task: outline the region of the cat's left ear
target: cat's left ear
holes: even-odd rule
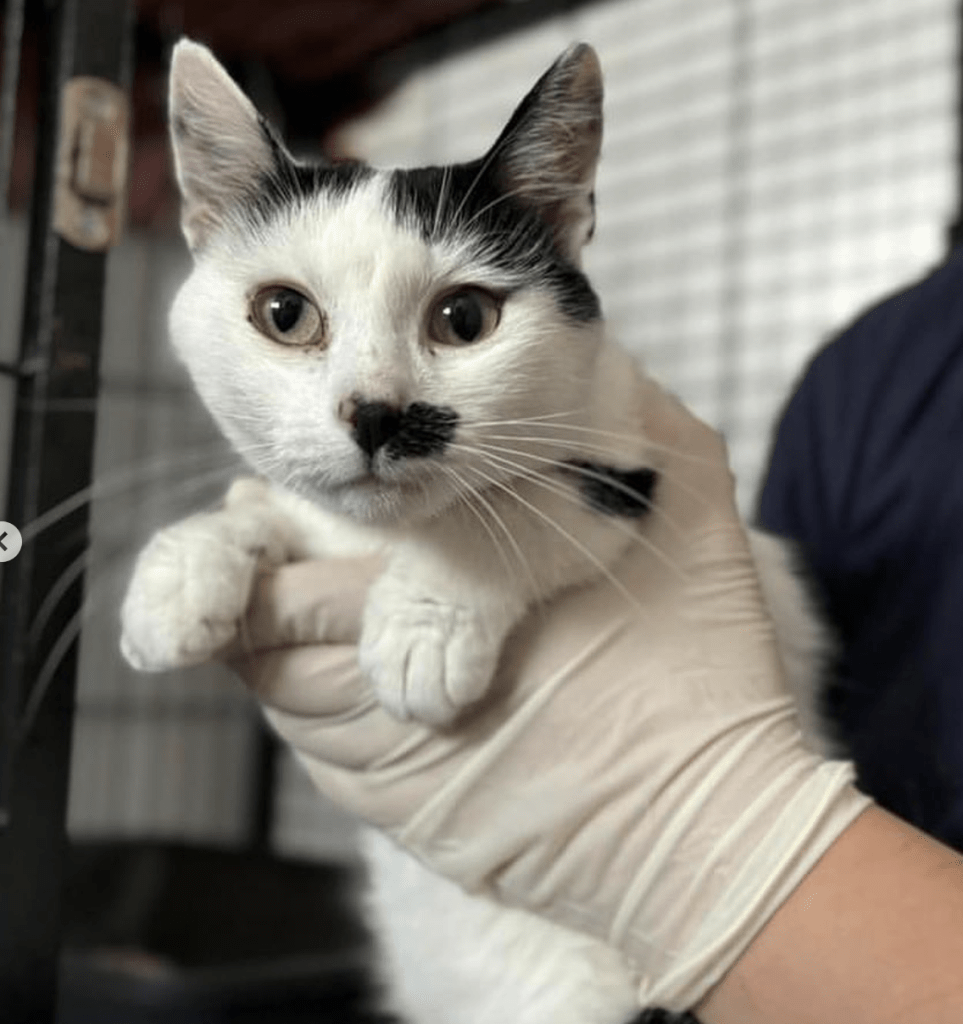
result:
[[[170,80],[169,113],[176,175],[182,198],[181,225],[191,251],[202,250],[209,237],[254,198],[265,181],[277,177],[286,154],[250,101],[206,47],[184,38],[174,48]]]
[[[594,202],[595,174],[601,146],[603,85],[599,60],[593,48],[585,43],[573,45],[559,57],[518,106],[487,158],[501,188],[536,207],[551,229],[557,245],[566,257],[578,264],[582,247],[591,237],[595,223]]]

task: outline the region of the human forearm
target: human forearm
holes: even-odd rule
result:
[[[834,1020],[852,1024],[960,1024],[963,1012],[963,857],[878,808],[870,807],[843,833],[696,1011],[703,1024],[825,1024]]]

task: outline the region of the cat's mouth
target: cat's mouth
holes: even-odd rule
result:
[[[376,474],[372,473],[351,481],[346,484],[343,489],[357,491],[363,493],[373,492],[396,491],[403,489],[400,482],[396,483],[388,482]]]
[[[404,478],[386,476],[373,468],[369,468],[335,486],[334,490],[341,493],[354,491],[364,493],[378,493],[382,492],[395,494],[408,492],[423,488],[424,482],[421,478],[403,477]]]
[[[422,519],[447,503],[446,495],[436,487],[425,474],[419,472],[401,475],[388,475],[373,468],[357,473],[337,483],[327,482],[322,491],[316,492],[319,499],[330,508],[352,520],[363,523],[388,526]]]
[[[317,465],[303,464],[286,475],[282,484],[334,513],[359,522],[374,524],[394,524],[421,518],[449,502],[444,488],[439,488],[433,472],[426,467],[379,466],[376,459],[374,465],[357,465],[337,476],[319,471]]]

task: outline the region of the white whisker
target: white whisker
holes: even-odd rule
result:
[[[431,231],[431,238],[437,240],[442,222],[442,217],[443,211],[447,204],[450,192],[451,176],[451,166],[445,166],[443,170],[441,183],[432,226]]]
[[[170,456],[145,464],[141,464],[97,480],[87,487],[79,490],[22,527],[21,533],[25,542],[29,541],[58,521],[91,501],[115,495],[142,482],[161,476],[165,471],[184,468],[193,463],[205,464],[216,460],[223,460],[225,454],[221,451],[195,455]],[[235,471],[235,467],[226,467],[212,472],[225,473]]]
[[[475,427],[504,426],[533,424],[553,420],[557,420],[564,417],[580,415],[587,411],[584,407],[578,409],[511,419],[500,419],[485,421],[469,421],[468,426]]]
[[[479,455],[487,460],[494,460],[501,468],[510,470],[516,475],[576,505],[584,505],[583,500],[568,488],[546,475],[503,456],[477,451]],[[685,579],[686,575],[674,561],[670,558],[648,537],[619,518],[611,517],[610,524],[634,543],[638,543],[652,553],[668,568],[681,579]],[[669,527],[679,532],[674,523],[653,503],[650,507],[651,511],[660,515]],[[602,474],[591,475],[609,486],[614,482]],[[626,487],[625,490],[634,496],[638,493]]]
[[[639,500],[645,498],[630,486],[604,473],[585,466],[568,467],[563,463],[553,458],[502,446],[478,442],[478,450],[487,453],[498,453],[504,456],[512,456],[526,459],[555,468],[563,472],[567,471],[577,476],[596,481],[632,500]],[[656,501],[648,501],[647,506],[648,512],[658,517],[680,537],[682,532]],[[506,465],[522,469],[521,465],[505,458]]]
[[[87,615],[89,608],[86,600],[81,607],[69,620],[51,647],[31,689],[15,734],[14,745],[17,749],[27,739],[58,668],[71,646],[79,636],[83,622]]]
[[[626,441],[633,443],[642,443],[647,447],[657,451],[663,451],[676,457],[696,464],[713,465],[715,461],[710,457],[699,456],[681,450],[675,447],[655,442],[641,433],[637,434],[613,431],[577,424],[558,422],[552,424],[553,428],[594,435],[605,440]],[[528,440],[550,441],[560,444],[588,443],[537,434],[528,436]],[[514,440],[525,439],[518,435],[493,435],[487,435],[496,440]],[[519,420],[515,423],[520,426],[533,421]],[[600,445],[595,449],[602,452],[610,450]],[[470,425],[482,427],[489,425],[484,423]],[[497,421],[491,425],[501,425]],[[504,421],[507,425],[512,421]]]
[[[491,486],[496,487],[508,494],[523,507],[551,527],[565,539],[588,560],[609,583],[614,586],[637,611],[644,614],[644,609],[638,602],[633,594],[589,548],[537,506],[523,498],[508,485],[497,478],[490,476],[476,466],[469,467],[469,469],[488,482]]]
[[[86,569],[94,553],[94,547],[87,547],[84,551],[69,563],[48,589],[36,613],[28,634],[28,644],[35,643],[57,605],[72,584]],[[204,488],[210,483],[233,472],[233,467],[224,467],[171,485],[165,489],[165,498],[169,500],[173,496],[179,497]],[[97,567],[101,574],[105,564],[114,563],[126,557],[126,551],[111,556]]]
[[[503,138],[494,145],[480,162],[479,169],[470,184],[451,219],[451,224],[457,224],[459,218],[465,205],[488,169],[493,163],[508,140],[507,138]]]
[[[507,525],[494,507],[481,493],[461,477],[452,466],[440,466],[448,475],[465,506],[473,513],[488,534],[509,576],[516,576],[516,570],[504,549],[502,542],[477,506],[486,511],[505,536],[512,548],[516,558],[535,588],[534,577],[524,554]]]

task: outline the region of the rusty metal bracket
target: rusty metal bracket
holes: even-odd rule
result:
[[[129,146],[129,105],[125,92],[111,81],[90,76],[80,76],[69,79],[62,91],[60,133],[54,208],[54,230],[74,246],[90,252],[104,252],[118,241],[122,230],[125,205]]]

